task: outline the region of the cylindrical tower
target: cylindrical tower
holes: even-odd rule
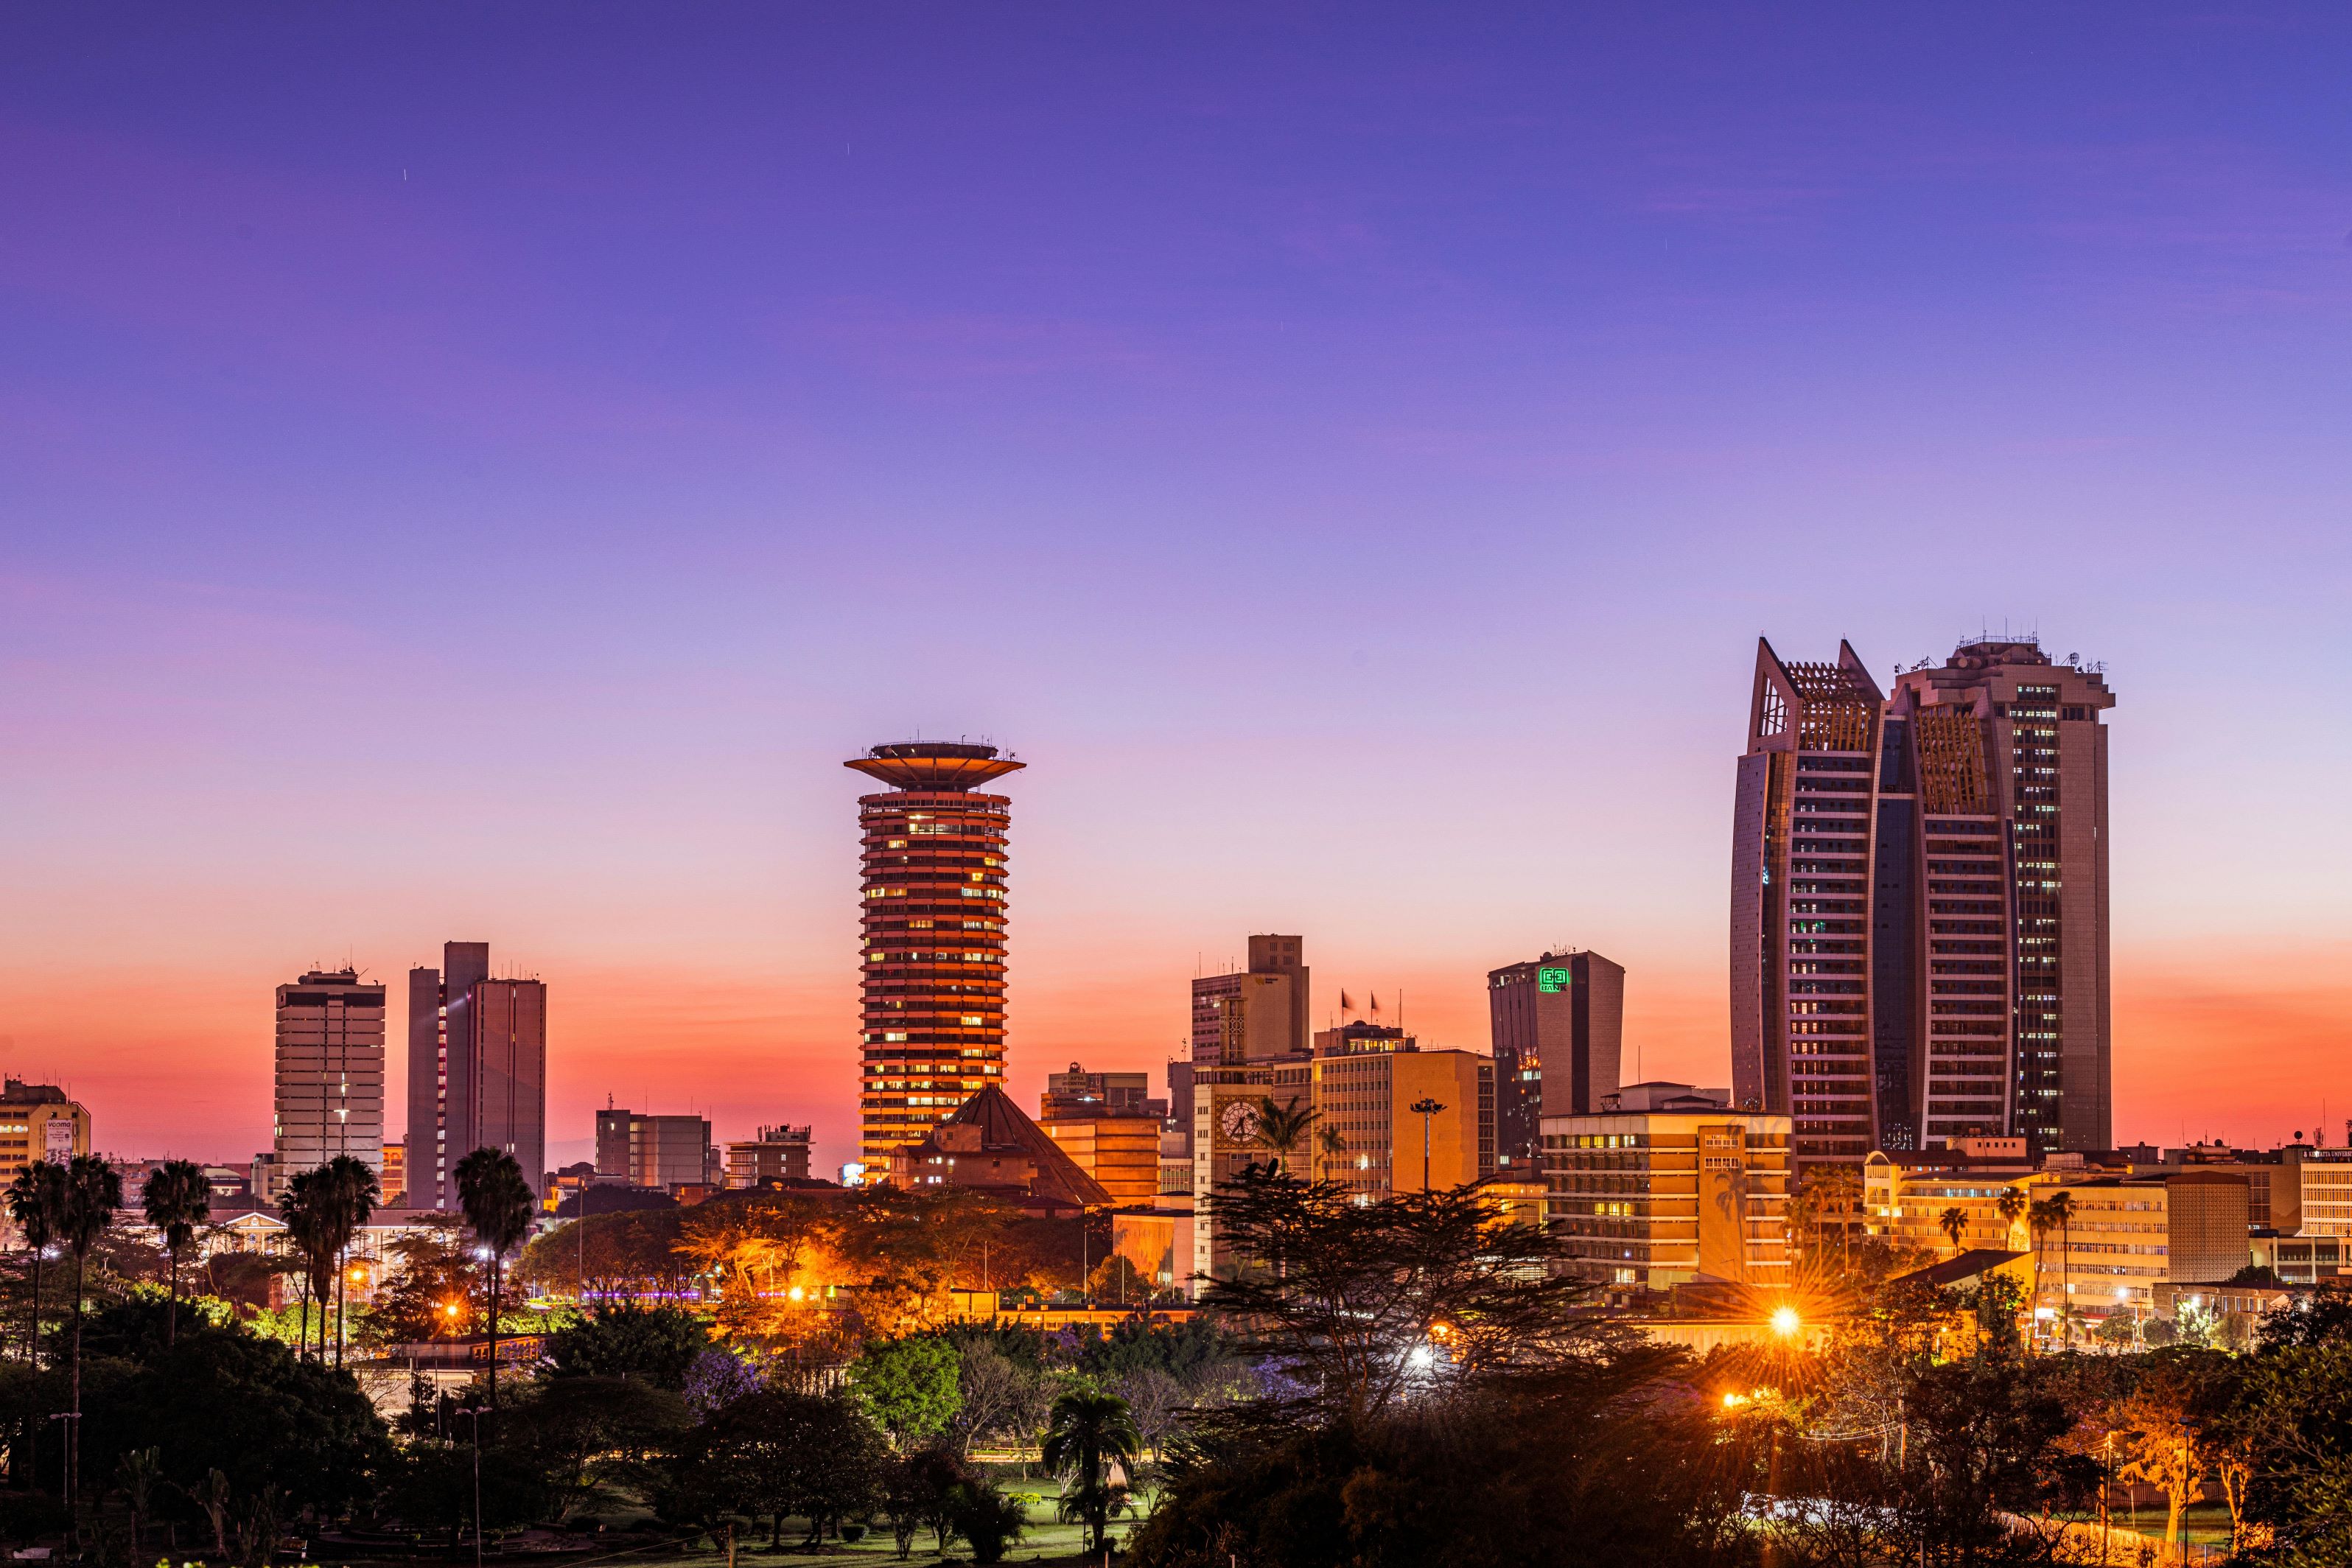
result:
[[[845,764],[894,787],[859,799],[863,849],[862,1061],[860,1158],[871,1178],[886,1171],[892,1151],[920,1140],[980,1089],[1003,1082],[1005,1031],[1005,864],[1010,801],[975,787],[1024,766],[990,746],[916,742],[879,746]]]

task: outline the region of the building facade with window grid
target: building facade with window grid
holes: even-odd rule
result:
[[[1010,799],[976,787],[1024,766],[985,745],[915,742],[879,746],[845,764],[892,786],[889,792],[861,796],[862,900],[860,1159],[871,1181],[887,1172],[892,1152],[924,1138],[982,1088],[1002,1085],[1005,1059],[1006,869]]]
[[[1571,1271],[1600,1285],[1662,1291],[1706,1279],[1769,1289],[1785,1286],[1789,1273],[1783,1211],[1789,1196],[1792,1135],[1789,1116],[1725,1110],[1713,1112],[1641,1112],[1544,1118],[1542,1129],[1547,1220],[1570,1245]]]

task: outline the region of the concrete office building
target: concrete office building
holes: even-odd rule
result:
[[[86,1109],[72,1100],[58,1086],[30,1083],[10,1077],[0,1084],[0,1185],[35,1161],[59,1163],[90,1152],[90,1119]]]
[[[775,1183],[799,1183],[810,1180],[812,1126],[787,1126],[761,1127],[755,1140],[733,1142],[726,1144],[726,1184],[730,1188],[753,1188]]]
[[[860,1163],[871,1181],[890,1170],[894,1151],[922,1140],[979,1091],[1003,1084],[1006,1046],[1007,849],[1010,799],[977,788],[1025,766],[988,745],[916,742],[878,746],[844,764],[891,786],[887,793],[859,796],[863,892]]]
[[[1695,1110],[1691,1085],[1644,1085],[1642,1103],[1675,1104],[1683,1110],[1636,1110],[1545,1118],[1542,1126],[1547,1217],[1570,1246],[1570,1271],[1604,1286],[1658,1292],[1701,1281],[1721,1281],[1769,1290],[1787,1285],[1789,1273],[1783,1211],[1790,1191],[1791,1131],[1788,1116],[1737,1110],[1724,1105]]]
[[[1303,938],[1296,935],[1255,934],[1249,937],[1247,970],[1199,977],[1192,982],[1192,1059],[1195,1065],[1232,1067],[1306,1055],[1309,1047],[1308,970],[1303,961]]]
[[[2092,1314],[2153,1303],[2156,1288],[2171,1278],[2169,1197],[2164,1179],[2101,1176],[2063,1183],[2072,1203],[2072,1216],[2066,1226],[2044,1232],[2041,1246],[2042,1303],[2056,1310],[2062,1302]],[[2039,1187],[2036,1195],[2046,1199],[2058,1186]]]
[[[2310,1148],[2302,1155],[2299,1169],[2301,1235],[2307,1237],[2352,1237],[2352,1147],[2322,1146]]]
[[[2107,1148],[2111,1144],[2105,730],[2099,716],[2116,701],[2096,669],[2053,662],[2031,641],[1986,639],[1963,645],[1940,666],[1898,671],[1891,695],[1882,690],[1847,644],[1833,663],[1785,662],[1759,638],[1746,752],[1739,763],[1735,811],[1730,957],[1735,1089],[1742,1103],[1792,1116],[1798,1161],[1859,1161],[1873,1150],[1914,1151],[1962,1136],[2019,1134],[2035,1154]]]
[[[636,1187],[667,1191],[675,1186],[701,1184],[709,1179],[712,1150],[710,1123],[705,1118],[689,1114],[653,1115],[609,1106],[595,1112],[595,1173],[602,1178],[619,1180]]]
[[[276,989],[274,1134],[270,1199],[278,1197],[292,1175],[344,1156],[359,1159],[382,1177],[385,1074],[385,987],[380,983],[362,983],[353,969],[311,971]]]
[[[1328,1150],[1318,1138],[1310,1155],[1317,1177],[1338,1183],[1370,1201],[1401,1193],[1450,1189],[1496,1174],[1496,1064],[1485,1055],[1458,1050],[1391,1049],[1380,1041],[1370,1048],[1318,1053],[1311,1064],[1317,1135],[1328,1129],[1340,1147]],[[1439,1108],[1427,1113],[1414,1109],[1425,1104]]]
[[[414,968],[409,974],[409,1107],[405,1166],[408,1207],[448,1211],[457,1208],[456,1165],[476,1148],[492,1147],[513,1155],[535,1194],[543,1196],[545,1175],[546,992],[541,981],[491,978],[488,944],[477,942],[446,942],[442,969]]]
[[[1595,952],[1570,951],[1492,970],[1488,975],[1492,1048],[1497,1085],[1497,1166],[1539,1178],[1539,1124],[1543,1116],[1592,1113],[1622,1080],[1624,968]]]

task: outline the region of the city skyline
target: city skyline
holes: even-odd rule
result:
[[[0,238],[8,523],[0,532],[0,795],[11,804],[0,921],[0,1066],[89,1105],[102,1149],[242,1161],[269,1145],[271,987],[349,960],[393,990],[394,1082],[406,1025],[398,976],[456,931],[487,938],[551,986],[551,1163],[578,1158],[598,1103],[709,1114],[719,1136],[814,1121],[821,1171],[846,1157],[858,1110],[854,753],[883,734],[998,740],[1025,755],[1007,1083],[1024,1106],[1062,1064],[1156,1071],[1189,1034],[1187,984],[1263,931],[1305,934],[1319,1026],[1340,988],[1403,997],[1424,1042],[1485,1047],[1487,971],[1548,948],[1592,947],[1627,966],[1626,1074],[1725,1082],[1724,864],[1753,642],[1868,649],[1875,682],[1979,632],[2023,628],[2120,672],[2112,783],[2115,1136],[2270,1141],[2352,1112],[2332,1083],[2352,1014],[2352,830],[2335,805],[2347,743],[2342,353],[2351,297],[2336,80],[2352,19],[2314,10],[1844,18],[1492,16],[1467,28],[1376,5],[1341,33],[1297,17],[936,14],[928,27],[772,11],[694,27],[514,7],[459,21],[355,6],[289,26],[132,7],[119,28],[28,13],[1,64],[12,231]]]

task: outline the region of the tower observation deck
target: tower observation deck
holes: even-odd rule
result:
[[[921,1140],[981,1089],[1003,1084],[1005,1049],[1006,858],[1010,800],[977,788],[1025,765],[986,745],[913,742],[878,746],[844,764],[892,787],[858,799],[863,851],[862,1050],[860,1158],[869,1172],[887,1171],[891,1151]]]

